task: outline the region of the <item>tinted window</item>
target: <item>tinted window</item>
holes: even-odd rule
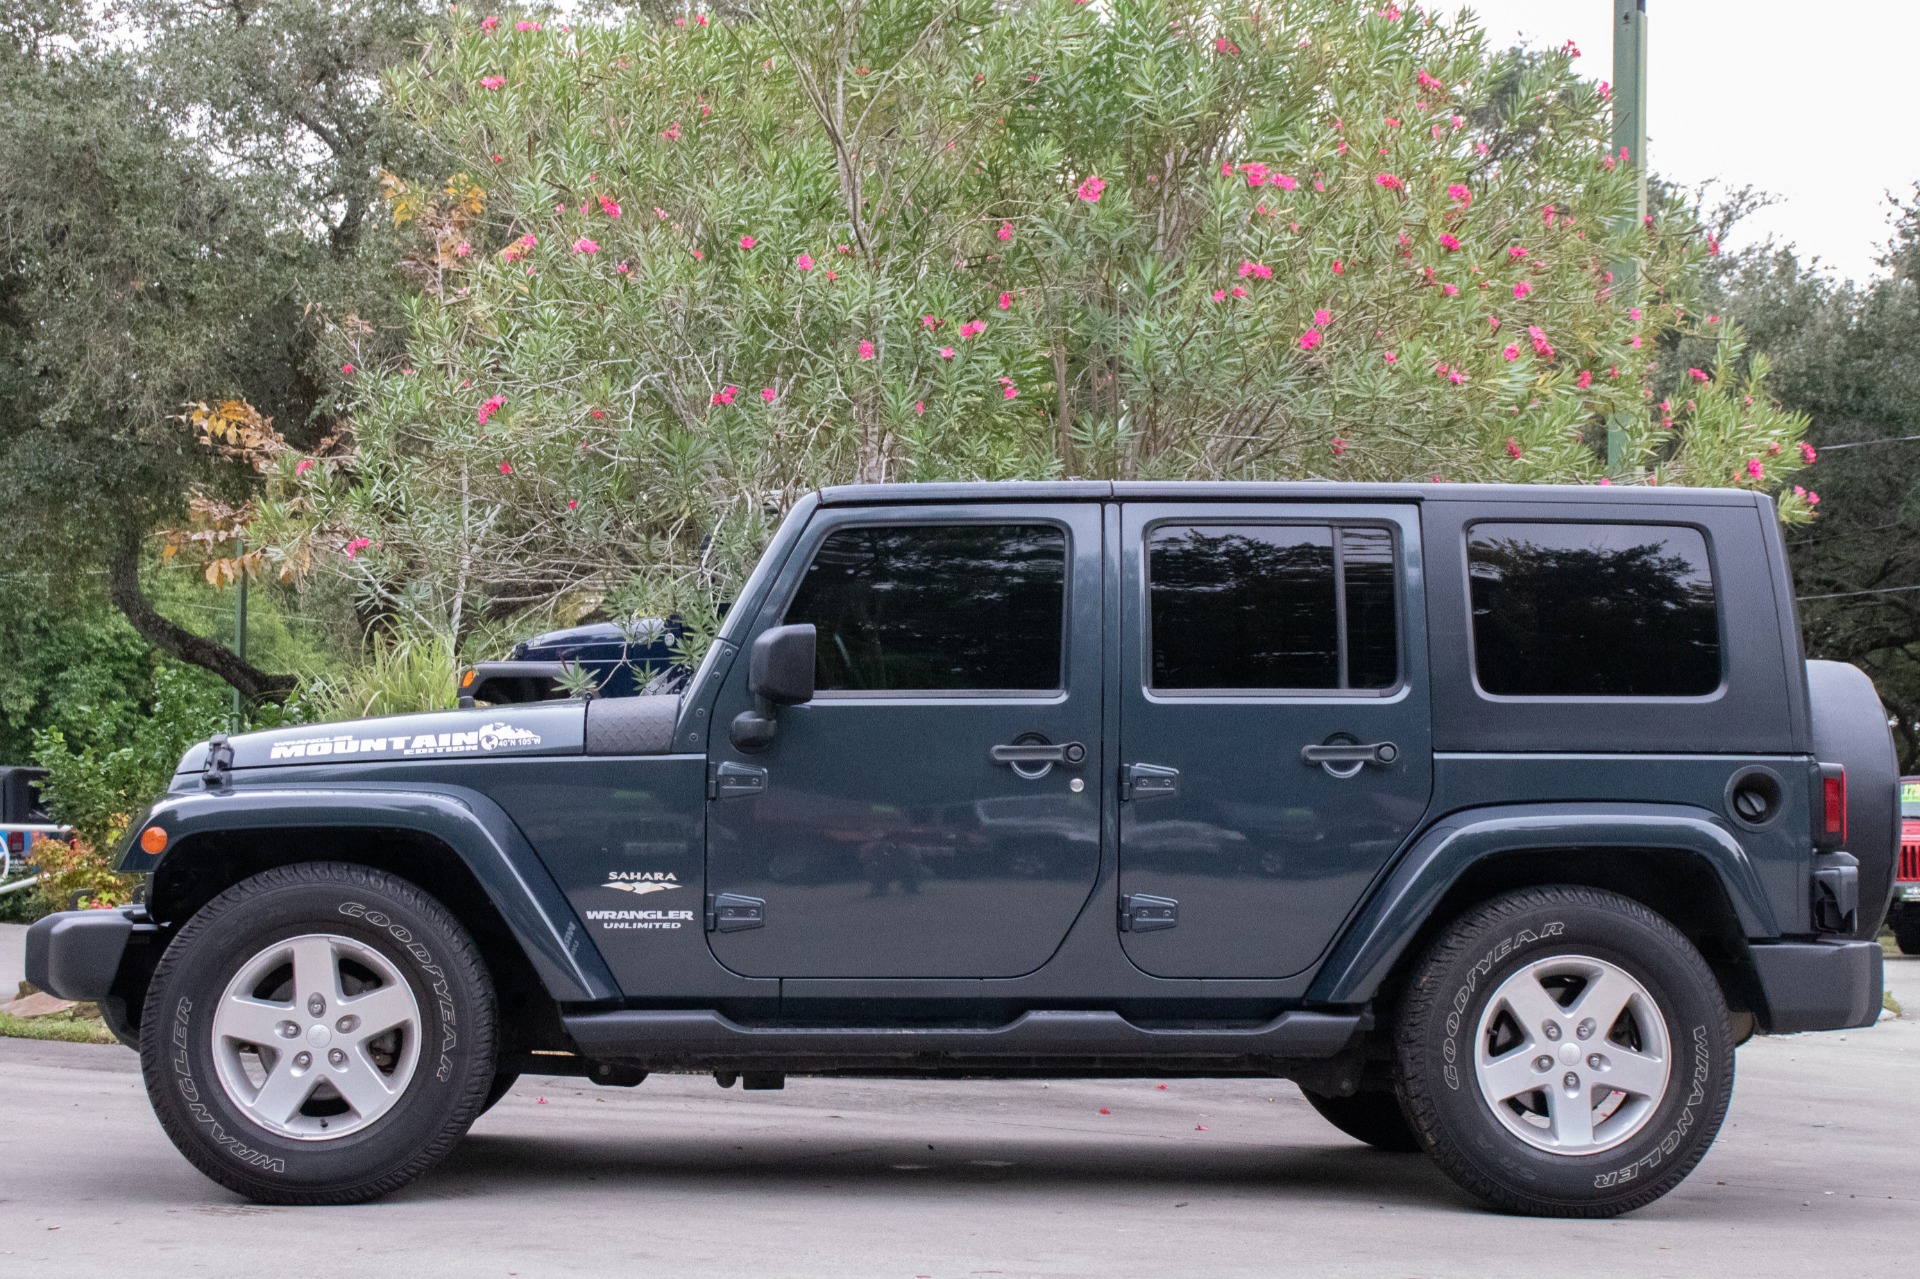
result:
[[[1546,696],[1698,696],[1713,692],[1721,682],[1720,640],[1713,584],[1705,540],[1697,530],[1675,526],[1489,523],[1473,526],[1468,541],[1476,668],[1481,687],[1494,694]]]
[[[812,623],[817,629],[816,686],[821,691],[1042,691],[1060,688],[1067,545],[1063,530],[1045,525],[919,525],[844,529],[829,536],[818,551],[785,617],[787,623]]]
[[[1152,687],[1163,690],[1384,688],[1398,679],[1392,538],[1385,530],[1269,525],[1225,526],[1162,525],[1148,535]]]

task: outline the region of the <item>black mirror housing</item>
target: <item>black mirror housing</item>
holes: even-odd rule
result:
[[[813,699],[815,688],[816,628],[809,623],[771,628],[756,639],[750,652],[749,690],[756,698],[774,706],[803,704]]]
[[[730,727],[730,738],[736,749],[751,754],[767,748],[776,733],[776,707],[806,703],[814,697],[816,628],[810,624],[778,626],[761,634],[754,642],[750,655],[748,688],[754,699],[754,708],[736,715]]]

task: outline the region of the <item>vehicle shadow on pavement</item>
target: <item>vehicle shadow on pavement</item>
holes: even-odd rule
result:
[[[881,1194],[930,1192],[945,1196],[960,1188],[1118,1190],[1179,1192],[1203,1186],[1213,1190],[1248,1189],[1408,1206],[1473,1205],[1424,1155],[1386,1155],[1358,1145],[1329,1146],[1173,1145],[1164,1139],[1071,1139],[941,1143],[897,1138],[833,1143],[719,1134],[707,1139],[653,1139],[643,1146],[620,1140],[471,1134],[432,1177],[406,1193],[407,1199],[487,1194],[541,1183],[555,1188],[618,1180],[629,1190],[656,1181],[680,1194],[704,1179],[717,1191],[753,1188],[788,1193],[855,1187]]]

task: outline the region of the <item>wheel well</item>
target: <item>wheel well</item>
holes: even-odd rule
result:
[[[1718,980],[1730,1011],[1750,1015],[1763,1007],[1743,928],[1717,873],[1704,857],[1684,849],[1623,849],[1610,847],[1522,850],[1496,854],[1475,862],[1452,884],[1427,917],[1380,988],[1376,1004],[1389,1009],[1426,949],[1451,922],[1481,903],[1513,890],[1557,884],[1572,884],[1610,891],[1641,903],[1673,925],[1698,949]]]
[[[369,866],[409,881],[449,910],[474,940],[496,991],[501,1056],[539,1050],[573,1051],[555,1002],[544,988],[522,948],[465,862],[444,842],[419,832],[394,828],[273,829],[269,841],[258,831],[222,831],[191,837],[172,848],[153,877],[146,900],[148,912],[170,935],[208,902],[234,884],[269,868],[311,861],[335,861]],[[128,1013],[136,1028],[151,963],[126,1001]]]

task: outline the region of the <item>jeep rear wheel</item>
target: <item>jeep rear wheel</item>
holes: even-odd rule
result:
[[[1920,955],[1920,916],[1909,915],[1892,924],[1892,930],[1897,944],[1903,955]]]
[[[227,890],[197,913],[175,936],[154,973],[142,1023],[142,1065],[150,1098],[165,1131],[187,1158],[213,1180],[251,1199],[288,1204],[350,1203],[373,1198],[405,1185],[443,1157],[480,1112],[495,1078],[495,1012],[492,986],[469,937],[448,912],[415,885],[368,868],[334,863],[307,863],[266,871]]]
[[[1494,1208],[1535,1215],[1605,1217],[1642,1207],[1678,1185],[1705,1153],[1723,1120],[1733,1081],[1733,1044],[1719,985],[1694,947],[1667,922],[1630,899],[1583,887],[1551,887],[1514,892],[1478,908],[1449,926],[1418,963],[1402,1006],[1396,1043],[1399,1092],[1419,1141],[1451,1177]]]

